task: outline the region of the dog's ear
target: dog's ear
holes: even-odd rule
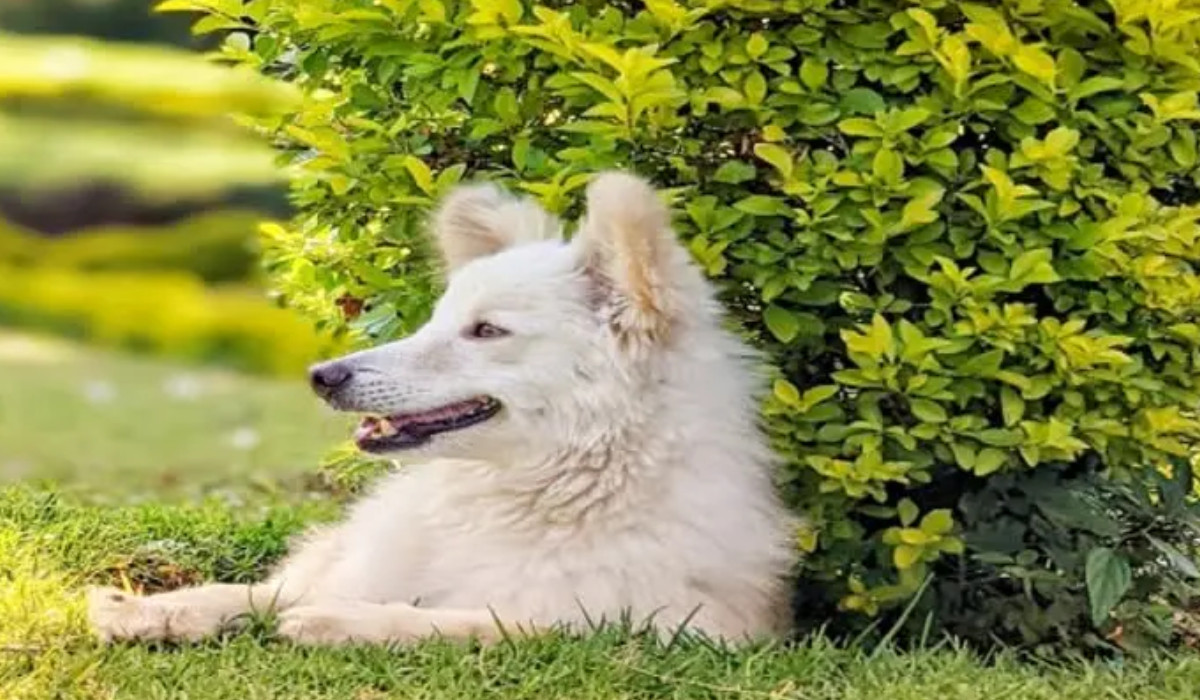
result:
[[[443,259],[450,272],[475,259],[491,255],[514,246],[560,237],[561,225],[557,219],[529,197],[514,197],[495,185],[485,183],[460,186],[448,195],[433,216],[432,229]]]
[[[588,186],[586,196],[586,216],[571,244],[578,249],[580,263],[592,289],[595,305],[603,309],[610,325],[623,339],[635,339],[652,342],[662,339],[668,332],[678,306],[676,282],[681,266],[686,266],[686,253],[679,244],[671,227],[668,208],[648,182],[628,173],[610,171],[597,175]]]

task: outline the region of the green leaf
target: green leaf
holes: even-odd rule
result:
[[[571,77],[599,92],[611,102],[621,105],[625,104],[625,96],[621,90],[613,81],[598,73],[581,71],[569,73]],[[733,92],[740,101],[740,94]]]
[[[1124,556],[1106,547],[1097,547],[1090,551],[1086,561],[1085,576],[1093,625],[1099,627],[1108,619],[1112,611],[1128,590],[1132,581],[1131,567]]]
[[[1023,252],[1015,259],[1009,272],[1009,280],[1025,285],[1053,283],[1061,280],[1051,262],[1053,258],[1053,251],[1047,247]]]
[[[763,312],[763,319],[768,329],[780,342],[789,343],[795,339],[800,329],[800,322],[792,312],[774,304],[767,306]]]
[[[868,88],[854,88],[843,93],[839,101],[839,106],[843,112],[852,114],[873,115],[883,111],[886,107],[884,100],[877,92]]]
[[[1009,387],[1005,386],[1001,390],[1000,396],[1003,419],[1006,427],[1012,427],[1018,424],[1024,416],[1025,410],[1025,402],[1018,392]]]
[[[904,175],[904,162],[901,156],[893,150],[885,147],[878,150],[875,155],[872,165],[872,171],[875,178],[883,183],[898,184]]]
[[[969,45],[958,35],[950,35],[945,38],[941,45],[939,60],[942,66],[955,82],[956,95],[970,76],[971,64],[971,55]]]
[[[403,163],[405,168],[419,188],[426,194],[432,196],[436,195],[436,190],[432,173],[428,166],[416,156],[409,155],[404,158]]]
[[[739,211],[756,216],[778,216],[793,217],[794,211],[779,198],[762,195],[751,195],[735,203],[734,207]]]
[[[997,471],[1006,463],[1008,456],[1006,452],[994,447],[986,447],[978,452],[971,469],[977,476],[984,477]]]
[[[973,446],[964,441],[954,441],[950,446],[956,464],[962,468],[968,470],[974,470],[977,457],[977,452]]]
[[[763,142],[755,145],[754,151],[757,156],[774,167],[786,181],[792,176],[794,166],[791,154],[788,150],[776,144]]]
[[[442,0],[416,0],[423,18],[432,23],[442,23],[446,21],[446,10]]]
[[[840,115],[838,108],[825,102],[819,101],[811,101],[801,106],[798,117],[801,123],[810,126],[823,126],[831,123],[837,120]]]
[[[922,550],[918,547],[905,544],[901,544],[895,548],[893,555],[894,564],[898,569],[903,570],[909,569],[917,563],[920,559]]]
[[[943,423],[948,420],[948,416],[944,408],[936,402],[929,399],[916,398],[909,400],[910,409],[915,417],[927,423]]]
[[[850,136],[876,137],[881,137],[885,134],[882,129],[874,120],[862,118],[849,118],[839,122],[838,127],[841,132]]]
[[[916,521],[919,514],[919,509],[913,501],[907,498],[903,498],[897,505],[897,513],[900,521],[903,526],[907,527],[911,525]]]
[[[812,387],[804,392],[801,401],[804,406],[809,407],[813,407],[836,395],[840,388],[836,385],[821,385]]]
[[[521,0],[471,0],[472,6],[485,17],[501,19],[508,25],[514,25],[520,20],[523,13],[523,6]]]
[[[1042,101],[1030,96],[1010,112],[1013,116],[1024,124],[1037,125],[1049,122],[1057,117],[1054,108]]]
[[[932,113],[927,109],[919,107],[911,107],[903,110],[888,117],[886,121],[889,131],[896,133],[905,133],[922,124],[932,116]]]
[[[1079,132],[1068,127],[1060,126],[1051,131],[1044,140],[1045,155],[1051,158],[1064,156],[1070,153],[1078,143],[1080,138]]]
[[[873,318],[871,325],[864,328],[864,333],[859,333],[848,330],[842,330],[841,336],[850,352],[863,354],[878,362],[884,358],[895,359],[895,341],[891,326],[881,314],[876,314]]]
[[[928,224],[938,220],[939,215],[935,208],[941,201],[944,195],[944,189],[939,187],[926,192],[910,200],[905,205],[902,211],[901,222],[902,228],[906,229],[916,226]]]
[[[1120,536],[1123,531],[1123,526],[1101,507],[1093,505],[1078,494],[1063,486],[1039,488],[1032,496],[1039,511],[1057,527],[1066,530],[1083,530],[1104,538],[1115,538]]]
[[[505,87],[498,91],[493,101],[493,108],[498,116],[507,123],[516,123],[520,118],[520,112],[518,100],[516,93],[512,88]]]
[[[1105,92],[1124,89],[1125,81],[1118,78],[1107,76],[1095,76],[1081,82],[1069,91],[1068,96],[1072,101],[1078,101],[1100,93]]]
[[[947,534],[953,529],[953,518],[950,509],[936,509],[926,514],[922,519],[920,525],[920,530],[926,533],[939,536]]]
[[[740,92],[732,88],[721,86],[714,86],[706,90],[703,94],[703,98],[708,101],[714,102],[726,108],[732,109],[744,106],[746,102],[745,96]]]
[[[672,0],[645,0],[646,7],[656,19],[660,20],[670,27],[674,27],[680,24],[687,16],[687,9]]]
[[[746,51],[750,58],[757,60],[765,54],[769,47],[769,43],[761,32],[756,32],[751,35],[746,44]]]
[[[715,173],[713,177],[715,181],[731,184],[738,184],[754,179],[757,174],[756,168],[751,164],[738,160],[731,160],[722,164]]]
[[[1056,64],[1052,56],[1037,46],[1029,45],[1020,45],[1012,56],[1013,63],[1020,70],[1053,87],[1057,70]]]
[[[1019,431],[1006,429],[990,428],[981,431],[976,435],[980,441],[986,444],[1001,447],[1014,447],[1022,443],[1023,438]]]
[[[799,73],[802,83],[811,90],[815,90],[819,89],[825,85],[827,81],[829,72],[825,62],[813,56],[809,56],[804,59],[801,65]]]
[[[776,379],[773,386],[773,395],[784,404],[793,407],[797,407],[801,406],[801,397],[797,388],[790,382],[784,379]]]
[[[767,92],[767,82],[761,72],[756,70],[751,72],[744,82],[743,90],[747,103],[752,106],[758,106],[762,104]]]

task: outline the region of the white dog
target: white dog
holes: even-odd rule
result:
[[[198,639],[215,633],[255,610],[277,610],[281,635],[305,644],[402,643],[434,635],[491,642],[507,634],[561,627],[580,632],[603,620],[648,624],[665,636],[684,628],[731,642],[780,634],[788,625],[788,577],[793,561],[790,522],[773,489],[771,452],[758,428],[752,353],[721,326],[721,313],[709,286],[671,230],[667,209],[647,182],[630,175],[610,172],[594,178],[587,191],[587,215],[575,237],[565,243],[558,221],[530,200],[514,198],[489,185],[464,186],[447,198],[434,220],[434,232],[451,277],[429,323],[409,338],[319,365],[310,372],[315,391],[337,409],[368,413],[355,437],[362,450],[378,454],[407,453],[407,465],[354,507],[343,524],[311,534],[267,581],[253,585],[209,585],[140,598],[111,588],[89,591],[90,618],[101,639]]]

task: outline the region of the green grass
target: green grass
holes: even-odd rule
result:
[[[33,461],[42,473],[55,475],[65,492],[25,485],[0,488],[0,700],[186,698],[190,700],[441,698],[615,699],[620,698],[791,698],[807,700],[1063,699],[1192,700],[1200,687],[1200,656],[1176,655],[1117,664],[1090,663],[1033,664],[1005,654],[986,660],[950,644],[911,653],[836,648],[819,638],[795,645],[729,651],[687,640],[670,648],[612,629],[584,639],[545,638],[475,650],[435,642],[408,649],[357,648],[312,651],[272,638],[269,624],[194,647],[98,646],[87,633],[80,591],[88,583],[127,585],[150,590],[204,580],[251,581],[282,555],[288,536],[310,522],[337,516],[338,506],[321,499],[292,498],[289,491],[256,488],[257,482],[292,484],[341,428],[313,407],[302,387],[201,372],[227,384],[208,398],[176,404],[160,388],[180,368],[58,345],[15,343],[9,335],[7,356],[0,358],[0,455]],[[262,434],[262,443],[251,456],[216,443],[233,428],[249,424]],[[112,402],[97,407],[80,398],[79,383],[101,376],[119,389]],[[205,499],[195,497],[216,484],[222,488]],[[92,423],[77,430],[73,420]]]
[[[507,644],[481,651],[435,643],[402,650],[367,648],[313,651],[272,639],[268,627],[190,647],[98,646],[87,636],[78,588],[86,582],[111,582],[125,573],[133,582],[154,586],[166,579],[216,578],[248,582],[282,552],[286,536],[310,519],[330,516],[332,510],[315,503],[302,507],[270,506],[237,513],[217,501],[176,507],[147,504],[118,507],[74,504],[44,492],[15,488],[0,493],[0,569],[12,584],[0,588],[0,697],[13,700],[32,698],[186,698],[190,700],[242,698],[332,699],[505,697],[535,700],[623,698],[764,698],[929,700],[933,698],[1110,699],[1193,699],[1200,680],[1200,658],[1144,660],[1121,669],[1090,664],[1032,665],[1005,655],[986,663],[966,651],[949,647],[912,653],[883,652],[872,659],[866,650],[839,650],[818,639],[790,648],[761,647],[733,653],[694,641],[668,648],[613,630],[580,641],[555,638]]]
[[[181,366],[83,348],[64,342],[0,331],[0,484],[20,480],[52,480],[77,493],[102,497],[165,497],[175,499],[224,488],[243,489],[249,485],[270,488],[308,473],[332,444],[347,437],[347,419],[332,414],[300,383],[246,376],[226,371]]]

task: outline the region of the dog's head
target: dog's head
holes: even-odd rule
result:
[[[414,449],[442,457],[485,458],[553,450],[566,433],[585,440],[595,422],[627,413],[655,363],[656,348],[677,341],[681,325],[705,317],[703,280],[670,229],[668,211],[648,183],[628,174],[606,173],[594,178],[587,190],[587,214],[576,235],[564,242],[559,222],[532,200],[514,197],[491,185],[467,185],[450,194],[433,219],[433,231],[449,275],[446,289],[427,324],[407,338],[315,366],[309,374],[314,390],[336,409],[367,413],[355,436],[359,448],[372,453],[386,453]]]

